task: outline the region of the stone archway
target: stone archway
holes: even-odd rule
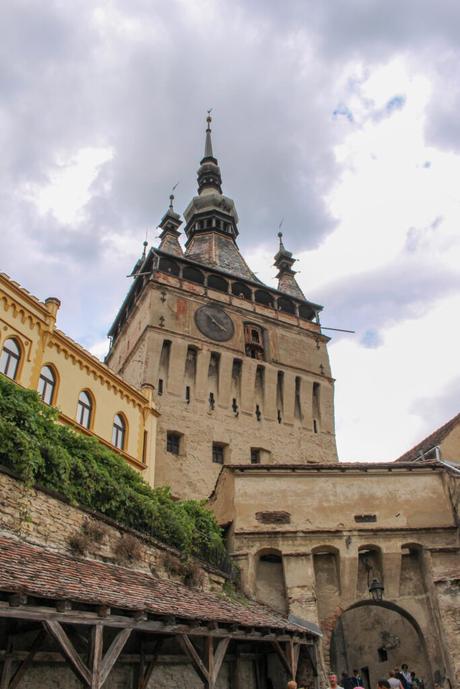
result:
[[[407,611],[393,603],[386,601],[378,602],[366,599],[352,605],[338,617],[330,642],[330,667],[340,677],[342,672],[352,673],[354,669],[360,670],[363,680],[363,686],[369,689],[376,686],[378,678],[388,678],[390,670],[405,663],[421,677],[425,680],[425,686],[431,686],[432,674],[423,634],[417,622]]]

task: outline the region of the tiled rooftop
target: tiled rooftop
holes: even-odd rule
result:
[[[14,538],[0,536],[0,592],[20,592],[34,597],[73,601],[77,603],[104,605],[129,610],[144,610],[153,614],[174,616],[180,618],[209,621],[252,627],[260,627],[305,632],[305,629],[293,624],[271,609],[249,600],[241,602],[216,594],[199,591],[174,582],[153,577],[121,566],[63,555],[39,546],[32,545]]]

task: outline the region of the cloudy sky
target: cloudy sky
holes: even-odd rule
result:
[[[459,411],[460,213],[460,3],[456,0],[168,0],[47,0],[5,0],[0,7],[0,151],[1,268],[42,299],[52,294],[62,299],[59,327],[101,356],[105,350],[105,334],[128,287],[128,275],[146,236],[154,244],[171,187],[177,182],[176,210],[183,211],[195,191],[196,168],[202,154],[205,110],[213,106],[213,137],[224,180],[224,191],[235,200],[240,218],[240,245],[253,269],[267,282],[273,281],[272,261],[281,217],[286,245],[298,258],[298,278],[308,298],[324,304],[323,325],[357,331],[354,335],[331,334],[330,354],[336,386],[336,421],[341,459],[385,460],[394,458]]]

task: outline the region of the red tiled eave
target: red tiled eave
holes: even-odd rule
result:
[[[12,538],[0,536],[0,592],[21,592],[33,597],[72,601],[79,603],[102,605],[128,610],[144,610],[156,615],[172,615],[181,618],[226,623],[252,627],[267,627],[299,632],[305,629],[293,624],[271,609],[249,600],[244,604],[217,594],[195,590],[178,583],[153,577],[121,566],[64,555]]]

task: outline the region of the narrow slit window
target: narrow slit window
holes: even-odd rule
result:
[[[224,445],[217,443],[213,443],[212,448],[212,459],[213,463],[215,463],[223,465],[224,463]]]
[[[180,453],[181,438],[180,434],[173,432],[167,432],[167,452],[177,455],[181,454]]]
[[[261,452],[259,448],[251,448],[250,457],[251,464],[260,464],[261,462]]]

